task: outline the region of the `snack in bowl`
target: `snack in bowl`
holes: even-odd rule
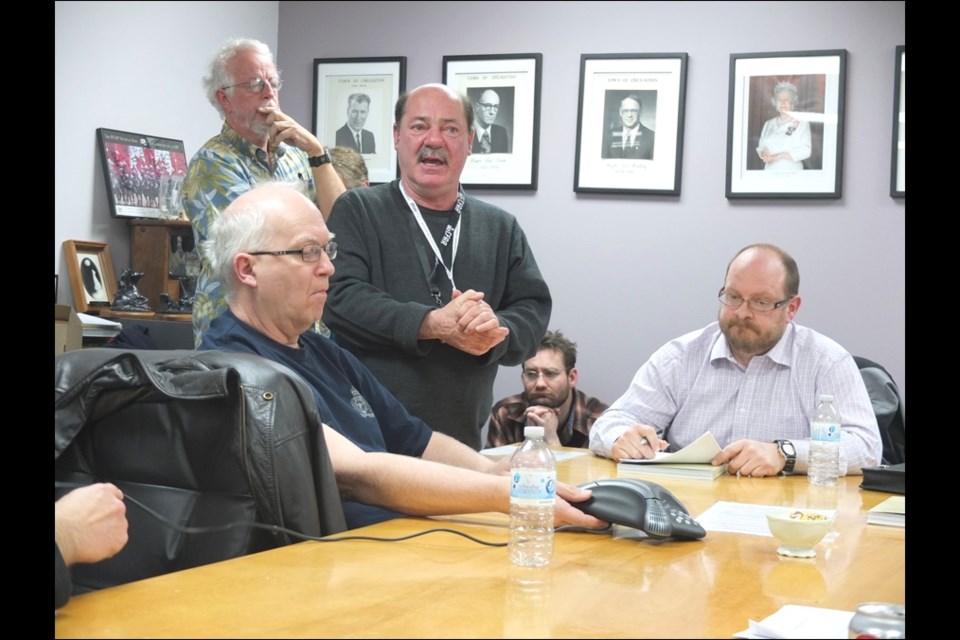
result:
[[[817,556],[813,546],[821,541],[832,526],[836,513],[835,511],[808,509],[786,508],[766,513],[769,530],[782,543],[778,550],[778,554],[791,557],[811,558]]]

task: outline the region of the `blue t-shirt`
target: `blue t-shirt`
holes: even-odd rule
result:
[[[342,434],[364,451],[393,453],[421,457],[432,435],[432,430],[420,419],[410,414],[396,398],[351,354],[324,336],[309,331],[300,336],[300,350],[276,342],[242,322],[229,309],[211,323],[209,331],[204,333],[200,348],[251,353],[281,363],[299,374],[313,391],[322,421]],[[384,508],[344,500],[344,509],[348,527],[355,528],[404,515]]]

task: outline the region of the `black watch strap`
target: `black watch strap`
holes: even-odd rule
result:
[[[785,463],[781,473],[784,475],[788,475],[793,473],[796,462],[796,448],[790,440],[780,439],[773,441],[777,446],[779,453],[784,457]]]
[[[312,156],[308,157],[308,161],[310,166],[316,168],[332,162],[328,152],[325,150],[323,153],[317,156]]]

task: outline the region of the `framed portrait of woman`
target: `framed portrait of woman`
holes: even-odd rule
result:
[[[728,116],[726,198],[815,198],[836,199],[841,198],[846,50],[829,50],[743,54],[731,54]]]

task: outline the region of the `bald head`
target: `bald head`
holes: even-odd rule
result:
[[[204,254],[211,267],[224,287],[225,297],[229,303],[236,293],[237,281],[233,266],[234,257],[240,253],[270,250],[278,232],[284,228],[286,220],[298,213],[320,216],[319,210],[313,202],[302,193],[297,185],[287,182],[267,182],[258,185],[241,195],[226,208],[210,227],[208,238],[204,243]]]
[[[729,279],[732,268],[740,269],[749,267],[753,269],[765,269],[768,278],[775,279],[775,284],[781,288],[785,297],[799,294],[799,273],[796,261],[785,251],[775,245],[764,243],[757,243],[745,247],[739,251],[729,263],[726,271],[725,280]]]
[[[471,131],[473,130],[474,114],[473,104],[468,98],[449,87],[440,83],[428,83],[420,86],[416,88],[401,94],[397,101],[395,108],[395,122],[394,126],[397,127],[401,122],[405,113],[406,106],[412,96],[424,92],[437,92],[445,94],[452,99],[460,102],[463,106],[465,119]]]
[[[799,277],[796,270],[796,264],[788,254],[774,245],[759,244],[746,247],[735,256],[728,266],[723,289],[724,296],[718,312],[718,321],[731,353],[742,366],[747,366],[752,358],[766,353],[778,343],[798,311],[802,300],[798,293]]]

